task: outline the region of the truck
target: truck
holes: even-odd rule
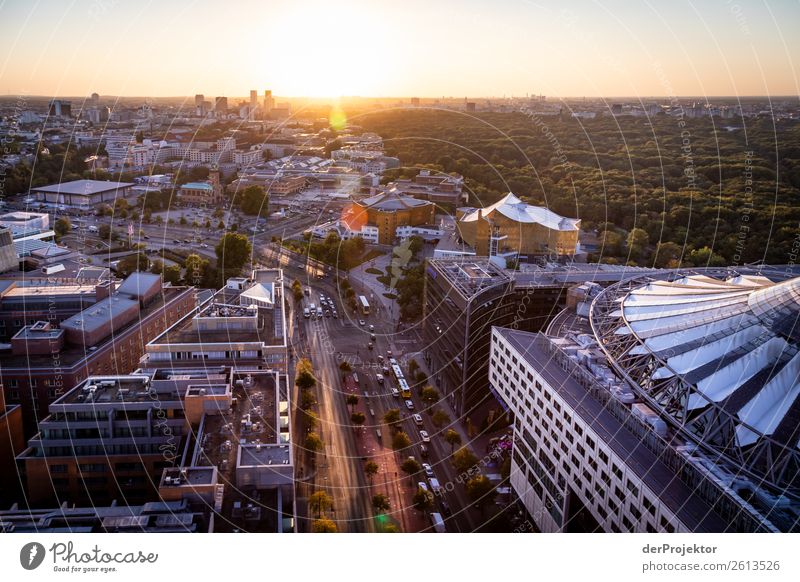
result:
[[[436,533],[445,533],[446,529],[444,521],[440,513],[436,512],[430,514],[431,522]]]

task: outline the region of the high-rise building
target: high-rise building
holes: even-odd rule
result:
[[[620,266],[583,264],[542,267],[524,264],[517,270],[503,269],[487,257],[464,256],[455,258],[429,259],[426,264],[422,326],[423,356],[431,375],[431,379],[449,401],[459,415],[468,415],[483,404],[492,403],[487,381],[490,340],[492,325],[528,331],[541,331],[566,304],[570,288],[591,280],[603,286],[650,270]]]
[[[264,114],[268,116],[274,107],[275,103],[272,94],[272,90],[264,90],[264,97],[263,104]]]
[[[95,109],[99,108],[99,98],[100,98],[99,94],[95,92],[91,94],[91,107]]]
[[[764,267],[757,269],[708,269],[668,271],[627,279],[577,301],[556,316],[544,333],[534,334],[496,327],[493,331],[489,376],[490,386],[514,416],[514,447],[510,483],[541,531],[720,532],[796,531],[800,522],[798,491],[800,391],[800,348],[798,293],[800,278],[787,279],[791,270]]]
[[[250,98],[249,105],[252,111],[255,111],[258,105],[258,94],[257,90],[250,90]]]
[[[62,100],[52,100],[49,105],[49,116],[54,117],[71,117],[71,102]]]
[[[227,115],[228,111],[228,102],[227,97],[221,96],[215,98],[215,116],[223,116]]]

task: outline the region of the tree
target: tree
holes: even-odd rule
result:
[[[451,460],[454,467],[459,473],[468,473],[478,462],[478,458],[468,449],[464,447],[455,452],[452,456]]]
[[[154,274],[162,274],[164,270],[164,265],[163,261],[159,259],[156,259],[151,262],[150,272]]]
[[[357,405],[359,401],[359,397],[355,394],[348,394],[346,398],[346,402],[349,407],[350,405],[351,411],[352,412],[356,411],[354,409]]]
[[[406,448],[410,446],[411,442],[409,437],[406,433],[402,431],[398,431],[393,437],[392,444],[394,450],[401,450]]]
[[[336,524],[332,520],[325,518],[315,520],[312,524],[312,533],[337,533],[338,531]]]
[[[670,242],[659,242],[656,248],[656,251],[654,259],[654,266],[661,268],[672,268],[680,266],[680,259],[682,252],[682,248],[677,244]]]
[[[106,224],[101,224],[98,230],[98,234],[99,238],[105,241],[110,241],[112,238],[112,229],[110,225]]]
[[[346,361],[342,361],[339,366],[339,369],[344,373],[348,373],[352,371],[352,366]]]
[[[444,439],[447,443],[451,445],[451,454],[455,447],[461,444],[462,440],[459,433],[453,429],[449,429],[445,432]]]
[[[55,221],[54,226],[54,230],[57,236],[61,237],[66,235],[70,233],[72,229],[71,223],[68,217],[62,217]]]
[[[494,498],[495,492],[494,486],[486,476],[480,475],[469,480],[466,485],[466,493],[470,500],[480,506]]]
[[[372,499],[372,505],[376,512],[381,513],[388,511],[390,507],[390,502],[388,496],[384,494],[376,494]]]
[[[300,302],[303,297],[303,293],[302,284],[296,278],[291,286],[293,295],[295,302]]]
[[[300,409],[307,411],[315,405],[316,405],[317,401],[316,397],[313,391],[308,389],[303,389],[305,390],[301,390],[300,403]]]
[[[420,367],[418,363],[415,358],[414,360],[413,358],[409,361],[408,365],[408,369],[409,375],[413,377],[419,368]]]
[[[171,284],[175,285],[180,281],[181,275],[181,268],[177,265],[171,265],[164,267],[162,276],[164,281]]]
[[[244,189],[240,198],[239,205],[242,211],[247,215],[268,215],[268,207],[269,197],[261,186],[255,185],[251,185]]]
[[[306,358],[302,358],[296,363],[295,380],[295,385],[302,390],[306,390],[314,387],[317,382],[313,372],[312,363]]]
[[[317,433],[312,431],[307,434],[305,441],[305,446],[308,451],[314,454],[322,449],[324,445],[322,441]]]
[[[207,259],[202,258],[198,254],[192,253],[184,260],[184,265],[186,272],[185,278],[188,284],[198,285],[206,278],[210,263]]]
[[[434,425],[438,428],[445,425],[450,424],[451,420],[448,414],[444,410],[440,409],[436,409],[432,415],[432,421]]]
[[[127,276],[136,271],[147,271],[150,266],[150,261],[146,254],[142,253],[137,253],[125,257],[118,262],[116,270],[122,276]]]
[[[244,266],[250,259],[252,252],[252,247],[247,237],[241,234],[233,233],[225,233],[215,248],[218,264],[223,271],[225,278],[239,274]]]
[[[413,497],[414,506],[420,511],[424,512],[431,508],[433,504],[433,496],[430,491],[428,491],[420,487],[417,491]]]
[[[379,469],[379,465],[373,461],[367,461],[364,468],[365,473],[369,479],[370,483],[372,486],[374,476],[378,473]]]
[[[423,387],[420,394],[423,401],[429,403],[433,403],[438,401],[440,397],[438,391],[430,385],[426,385],[428,386]]]
[[[408,457],[401,465],[401,470],[411,477],[421,471],[421,465],[412,457]]]
[[[629,234],[626,240],[631,258],[637,258],[643,256],[649,241],[649,235],[643,228],[633,228]]]
[[[315,513],[320,520],[324,512],[331,508],[332,504],[332,498],[324,491],[320,490],[315,492],[309,496],[308,504],[313,513]]]
[[[383,417],[384,422],[391,427],[393,427],[399,424],[401,418],[399,409],[394,408],[386,411]]]
[[[387,523],[383,529],[383,533],[399,533],[400,531],[397,525],[393,523]]]
[[[366,419],[365,414],[361,412],[353,412],[351,415],[351,421],[354,425],[359,426],[363,425]]]

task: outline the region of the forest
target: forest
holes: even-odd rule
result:
[[[774,264],[790,263],[797,253],[800,216],[800,129],[796,121],[777,121],[771,118],[730,119],[673,117],[662,114],[652,117],[602,117],[590,120],[559,116],[538,116],[530,112],[468,114],[450,110],[403,110],[365,113],[350,121],[383,136],[387,155],[398,156],[404,165],[384,178],[411,177],[422,167],[463,174],[471,205],[486,206],[511,191],[528,203],[545,206],[564,216],[581,218],[583,231],[596,233],[601,246],[594,258],[609,262],[667,265],[741,264],[762,261]]]

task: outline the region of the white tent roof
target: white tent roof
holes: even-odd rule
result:
[[[522,223],[538,223],[552,230],[569,231],[575,231],[579,229],[580,219],[565,218],[543,207],[535,206],[525,203],[512,193],[508,193],[505,197],[494,204],[482,209],[482,216],[487,217],[496,211],[510,219]],[[461,218],[463,222],[477,221],[479,214],[479,210],[475,209]]]
[[[633,290],[621,300],[620,310],[624,323],[614,331],[618,335],[635,335],[639,341],[629,352],[633,355],[654,354],[663,362],[655,366],[651,375],[652,380],[659,381],[680,375],[695,388],[686,405],[690,411],[699,411],[714,403],[721,404],[736,395],[726,406],[738,406],[732,410],[746,426],[738,426],[735,436],[740,446],[754,444],[761,435],[773,435],[791,409],[800,410],[800,334],[795,325],[800,323],[800,278],[777,283],[760,276],[738,276],[723,280],[701,275],[692,275],[669,281],[653,281]]]

